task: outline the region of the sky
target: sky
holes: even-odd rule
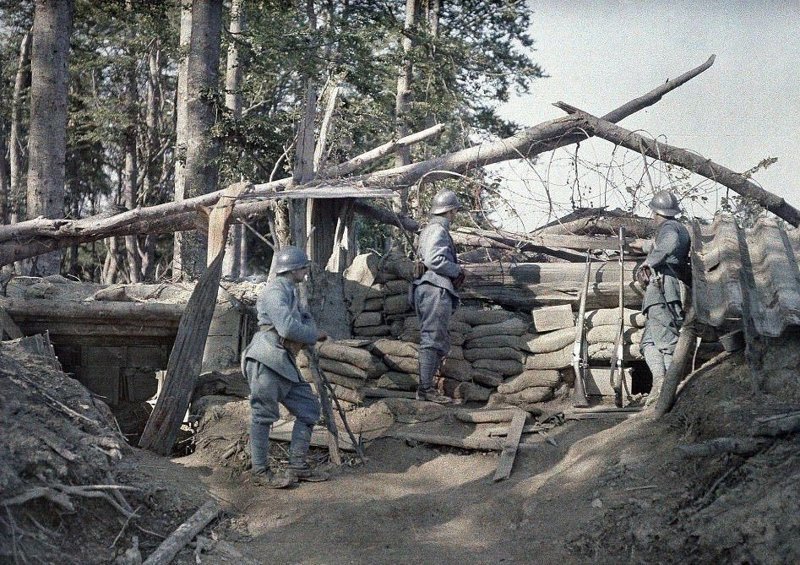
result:
[[[565,115],[551,104],[560,100],[599,116],[706,61],[711,54],[717,55],[714,65],[652,106],[621,121],[621,126],[698,153],[737,172],[747,171],[766,157],[776,157],[779,161],[752,176],[755,182],[800,208],[800,60],[800,0],[650,1],[528,0],[534,11],[531,32],[535,42],[533,57],[550,77],[534,81],[530,91],[501,106],[501,116],[528,126]],[[645,187],[664,185],[668,180],[664,164],[650,162],[648,180],[641,156],[620,149],[612,155],[610,143],[600,140],[581,142],[577,171],[574,163],[575,145],[540,156],[534,169],[527,165],[501,166],[495,170],[506,178],[510,199],[514,201],[524,225],[504,222],[505,227],[532,228],[547,219],[546,186],[555,202],[555,217],[572,209],[569,199],[578,178],[584,204],[616,206],[614,186],[630,185],[641,179]],[[686,203],[691,213],[707,217],[715,211],[726,190],[695,175],[686,181],[708,197],[708,202]]]

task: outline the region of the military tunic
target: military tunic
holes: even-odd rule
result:
[[[318,333],[316,325],[312,317],[301,308],[296,285],[286,276],[279,276],[262,290],[257,299],[257,315],[260,328],[242,354],[242,370],[250,386],[251,424],[251,452],[254,470],[268,467],[269,433],[271,425],[280,418],[279,403],[284,405],[296,418],[290,448],[290,460],[303,460],[308,450],[312,430],[320,415],[320,404],[309,384],[302,379],[292,353],[281,344],[282,339],[308,344],[315,344]]]
[[[687,229],[679,222],[673,219],[668,219],[659,226],[654,241],[645,249],[648,253],[644,263],[651,268],[653,275],[644,295],[642,311],[647,317],[640,348],[653,375],[654,389],[659,388],[664,375],[670,364],[684,318],[684,314],[681,295],[681,284],[689,282],[689,271],[688,260],[690,249],[690,237]]]
[[[414,281],[412,287],[414,307],[420,321],[420,349],[419,353],[420,373],[419,391],[430,391],[433,386],[433,379],[451,346],[448,328],[452,314],[458,306],[459,298],[452,281],[460,274],[461,269],[457,262],[455,246],[449,232],[450,221],[445,217],[434,215],[419,236],[418,253],[426,269],[422,277]]]

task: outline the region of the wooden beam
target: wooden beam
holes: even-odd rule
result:
[[[523,430],[527,416],[527,412],[519,411],[514,416],[511,422],[507,436],[493,480],[495,482],[507,479],[510,475],[522,435]]]

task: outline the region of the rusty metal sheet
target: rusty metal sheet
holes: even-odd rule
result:
[[[760,336],[779,337],[788,326],[800,325],[800,270],[797,265],[800,251],[800,230],[787,231],[774,219],[760,218],[752,229],[740,229],[729,214],[721,214],[708,226],[695,221],[692,226],[693,236],[693,297],[697,318],[702,323],[725,330],[739,325],[743,317],[752,319],[755,330]]]

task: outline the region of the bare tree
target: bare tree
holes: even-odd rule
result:
[[[212,192],[217,188],[219,166],[218,159],[220,152],[219,143],[211,133],[216,118],[213,94],[218,91],[221,29],[222,25],[222,0],[193,0],[191,7],[191,19],[185,75],[185,88],[179,88],[179,96],[185,96],[185,158],[183,168],[183,183],[178,183],[176,178],[175,201]],[[205,270],[207,242],[200,232],[194,232],[175,239],[173,275],[188,278],[196,278]],[[182,15],[181,43],[184,39],[184,23]],[[179,74],[179,83],[184,75]]]
[[[50,1],[37,0],[35,6],[31,63],[31,106],[29,140],[29,165],[27,199],[27,216],[32,218],[42,215],[49,218],[63,218],[65,175],[67,100],[69,40],[72,26],[73,0]],[[33,263],[32,274],[48,275],[58,273],[60,269],[61,252],[53,252],[37,258]]]

